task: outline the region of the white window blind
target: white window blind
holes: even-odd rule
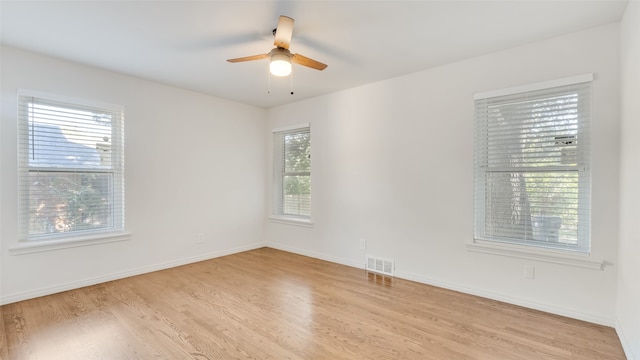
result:
[[[475,108],[474,235],[475,239],[585,252],[590,251],[590,142],[591,84],[590,76],[575,79],[564,85],[496,96],[476,97]]]
[[[20,239],[25,240],[43,240],[101,232],[120,231],[124,229],[124,162],[123,109],[89,106],[72,102],[19,94],[18,114],[19,172],[19,217]]]
[[[274,131],[274,150],[273,163],[274,167],[273,194],[273,215],[280,216],[310,218],[311,212],[311,149],[310,126]]]

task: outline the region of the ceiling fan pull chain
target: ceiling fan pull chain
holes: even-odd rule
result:
[[[290,84],[291,90],[290,94],[293,95],[294,95],[294,80],[293,82],[294,72],[292,68],[292,71],[290,75]]]
[[[269,70],[268,72],[268,86],[267,93],[270,94],[270,90],[271,78],[271,74]]]

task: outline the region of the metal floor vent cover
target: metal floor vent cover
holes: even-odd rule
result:
[[[369,255],[367,255],[366,270],[390,276],[394,276],[394,270],[395,268],[393,260],[381,258]]]

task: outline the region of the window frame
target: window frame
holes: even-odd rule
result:
[[[17,94],[18,152],[18,245],[9,249],[11,254],[19,254],[43,251],[101,243],[128,240],[130,235],[125,230],[124,156],[124,107],[120,106],[82,99],[23,89],[19,89]],[[29,124],[30,118],[27,107],[35,101],[52,102],[61,107],[73,110],[95,110],[100,112],[113,114],[116,119],[112,122],[111,143],[111,161],[109,167],[102,169],[78,166],[71,168],[60,167],[32,166],[29,161]],[[29,226],[30,220],[28,179],[31,173],[39,171],[82,174],[87,173],[110,174],[110,193],[112,201],[110,210],[111,222],[110,226],[102,228],[40,234],[30,234]]]
[[[479,163],[478,156],[486,156],[486,149],[481,149],[483,141],[489,141],[479,134],[479,128],[478,109],[474,107],[474,135],[476,139],[474,146],[474,225],[473,242],[467,242],[468,249],[472,251],[566,264],[591,268],[601,268],[604,262],[591,259],[590,248],[591,244],[590,229],[591,220],[590,215],[591,204],[590,181],[591,174],[590,169],[591,165],[589,157],[590,149],[590,140],[585,141],[579,151],[586,153],[586,162],[580,160],[576,166],[557,166],[553,169],[532,169],[538,171],[578,171],[578,222],[586,221],[586,225],[578,227],[578,243],[574,246],[550,244],[545,244],[535,241],[500,239],[486,235],[484,226],[487,213],[484,186],[486,173],[490,171],[488,166]],[[523,93],[529,93],[540,90],[551,90],[556,88],[584,83],[588,83],[592,88],[593,74],[587,74],[578,76],[533,84],[475,94],[474,101],[482,100]],[[519,172],[524,173],[531,169],[527,167],[523,167],[516,170],[510,168],[510,172]],[[590,127],[590,119],[587,118],[585,126]],[[589,103],[589,116],[593,115]]]
[[[277,128],[272,130],[273,150],[272,204],[269,220],[276,223],[306,227],[312,227],[313,223],[311,219],[311,203],[312,193],[310,189],[309,198],[309,215],[293,214],[284,212],[284,193],[283,189],[284,183],[285,176],[308,176],[310,184],[312,175],[312,166],[311,162],[309,172],[286,172],[284,169],[284,161],[279,159],[285,159],[284,135],[303,133],[309,133],[309,146],[311,147],[311,123],[304,123],[291,126]]]

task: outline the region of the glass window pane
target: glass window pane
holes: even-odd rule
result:
[[[112,115],[84,110],[78,110],[34,103],[30,103],[29,108],[28,144],[29,152],[29,166],[34,167],[89,168],[111,168],[111,160]]]
[[[517,240],[573,245],[578,244],[578,222],[579,218],[578,207],[578,190],[579,175],[578,171],[561,171],[557,172],[486,172],[486,202],[487,216],[485,220],[485,231],[488,236],[506,238]]]
[[[310,203],[311,197],[310,176],[306,175],[285,175],[283,178],[283,210],[284,214],[293,215],[299,215],[310,216]]]
[[[29,234],[38,235],[52,233],[69,232],[109,228],[113,226],[112,217],[113,195],[112,188],[112,174],[107,173],[38,172],[29,172],[29,211],[30,215]]]
[[[302,133],[288,134],[284,135],[284,173],[297,172],[310,172],[310,135],[307,131]]]

